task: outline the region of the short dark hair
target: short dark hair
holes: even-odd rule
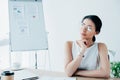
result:
[[[90,19],[95,25],[95,31],[99,33],[101,31],[102,23],[101,19],[96,15],[89,15],[85,16],[82,20],[83,23],[84,19]],[[94,35],[93,37],[93,41],[95,41],[96,40]]]

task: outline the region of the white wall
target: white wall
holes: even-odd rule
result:
[[[74,40],[79,39],[79,31],[81,19],[86,15],[91,14],[97,14],[102,19],[103,23],[102,29],[101,33],[97,36],[97,41],[100,41],[106,43],[109,49],[111,49],[117,52],[116,59],[120,61],[119,56],[120,56],[119,52],[120,52],[119,46],[120,36],[119,38],[120,15],[119,17],[120,12],[120,8],[119,3],[120,5],[120,0],[43,0],[43,4],[45,17],[46,28],[49,33],[48,38],[49,36],[49,52],[52,64],[51,63],[52,70],[59,71],[64,71],[64,42],[68,40]],[[4,39],[2,38],[1,37],[2,35],[8,33],[9,31],[8,17],[8,13],[7,0],[5,0],[0,4],[0,39]],[[1,63],[0,68],[6,66],[6,67],[9,66],[9,47],[7,46],[6,48],[0,47],[0,65]],[[27,53],[24,55],[30,56]],[[26,56],[23,57],[25,57],[26,60]],[[29,60],[26,61],[29,62]],[[29,59],[32,60],[34,59]]]
[[[116,55],[117,60],[120,60],[119,58],[120,54],[119,55],[120,50],[118,45],[119,45],[120,38],[119,36],[120,18],[119,13],[120,15],[120,5],[119,7],[120,1],[118,0],[43,0],[43,4],[45,17],[45,21],[47,30],[49,33],[49,51],[51,56],[52,68],[54,70],[60,71],[64,71],[64,42],[68,40],[74,40],[79,39],[79,31],[80,23],[82,19],[85,15],[91,14],[95,14],[99,16],[102,19],[103,23],[102,29],[101,33],[97,36],[97,41],[103,42],[107,44],[109,50],[110,49],[115,50],[117,53],[117,57]]]

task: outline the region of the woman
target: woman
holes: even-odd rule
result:
[[[70,41],[67,41],[65,45],[65,52],[66,50],[65,55],[66,53],[65,58],[65,71],[68,76],[76,75],[79,76],[93,77],[97,77],[108,78],[110,73],[110,66],[108,58],[108,51],[106,45],[103,43],[99,43],[95,42],[95,35],[99,34],[101,29],[102,23],[99,17],[95,15],[87,15],[89,16],[85,16],[82,21],[82,25],[80,29],[80,35],[81,39],[80,40],[72,41],[74,42]]]

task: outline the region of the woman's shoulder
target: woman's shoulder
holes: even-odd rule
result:
[[[105,43],[99,42],[97,43],[99,47],[107,47]]]
[[[67,44],[69,44],[73,43],[73,41],[66,41]]]
[[[66,41],[65,44],[68,45],[76,44],[77,42],[77,40],[73,41]]]
[[[65,50],[67,51],[71,51],[72,49],[72,45],[73,41],[66,41],[65,44]]]
[[[73,41],[66,41],[65,44],[67,46],[72,46]]]
[[[102,53],[107,52],[108,48],[107,50],[107,47],[105,43],[100,43],[102,42],[98,43],[98,48],[100,53],[101,52]]]

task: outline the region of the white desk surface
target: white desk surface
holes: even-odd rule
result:
[[[51,80],[51,79],[47,79],[47,78],[55,78],[55,79],[53,79],[54,80],[56,79],[56,80],[120,80],[120,78],[117,79],[117,78],[115,79],[115,78],[103,79],[103,78],[88,78],[88,77],[67,77],[64,72],[45,71],[45,70],[39,70],[39,69],[24,69],[30,72],[36,76],[37,75],[39,76],[39,78],[43,78],[47,80]],[[66,79],[63,79],[63,78],[66,78]],[[41,79],[38,79],[38,80],[41,80]],[[45,78],[45,77],[47,77]],[[24,74],[24,73],[23,73]],[[58,78],[57,78],[58,77]],[[68,78],[68,79],[67,78]]]

